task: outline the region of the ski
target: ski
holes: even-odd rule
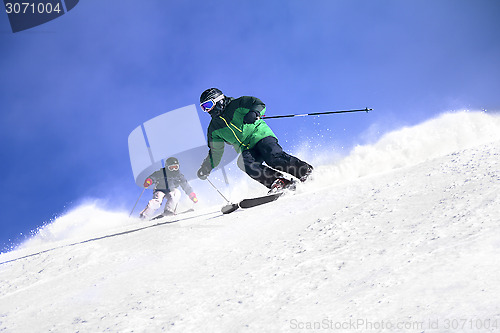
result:
[[[244,208],[249,208],[272,202],[278,199],[283,193],[284,192],[280,192],[278,193],[274,193],[259,197],[244,199],[239,203],[239,207]]]
[[[237,203],[229,203],[220,210],[224,214],[228,214],[235,211],[239,208],[243,208],[244,209],[253,207],[268,203],[277,200],[284,192],[280,192],[257,197],[244,199]]]
[[[150,219],[150,220],[154,220],[159,219],[166,217],[170,217],[190,212],[192,212],[195,210],[192,208],[185,210],[177,213],[168,215],[160,214]]]

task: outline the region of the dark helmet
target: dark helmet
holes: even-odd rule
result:
[[[172,165],[179,164],[178,159],[174,157],[170,157],[166,159],[166,163],[164,163],[168,166]]]
[[[202,103],[208,100],[213,99],[223,94],[222,91],[217,88],[209,88],[202,93],[200,97],[200,103]]]
[[[170,157],[166,159],[165,165],[168,170],[174,172],[179,171],[179,163],[177,158],[173,157]]]
[[[214,88],[209,88],[202,93],[200,97],[200,104],[203,110],[203,111],[207,112],[211,115],[220,115],[223,111],[225,105],[224,100],[224,96],[221,90]],[[209,106],[208,108],[203,105],[208,102]]]

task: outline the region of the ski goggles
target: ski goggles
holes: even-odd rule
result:
[[[169,165],[168,168],[169,171],[175,171],[179,170],[179,164],[172,164],[174,165]]]
[[[222,94],[217,97],[213,99],[208,100],[200,104],[201,107],[204,112],[210,112],[215,106],[215,105],[225,97],[223,94]]]

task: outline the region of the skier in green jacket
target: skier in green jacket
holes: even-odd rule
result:
[[[261,118],[266,110],[265,104],[259,99],[255,97],[245,96],[234,98],[226,96],[217,88],[211,88],[204,91],[200,97],[200,104],[203,111],[208,112],[212,118],[207,132],[209,152],[197,173],[199,178],[203,180],[207,178],[211,171],[220,163],[224,150],[224,144],[229,143],[235,148],[236,152],[241,154],[238,160],[238,166],[252,178],[270,189],[271,193],[287,188],[294,189],[295,181],[284,178],[281,172],[285,172],[304,182],[312,172],[313,167],[307,163],[283,151],[282,147],[278,143],[278,139],[269,126]]]

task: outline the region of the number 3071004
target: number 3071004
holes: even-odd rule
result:
[[[7,15],[8,14],[44,14],[59,13],[63,10],[60,7],[60,3],[53,5],[50,3],[37,3],[39,4],[31,3],[5,3]]]

